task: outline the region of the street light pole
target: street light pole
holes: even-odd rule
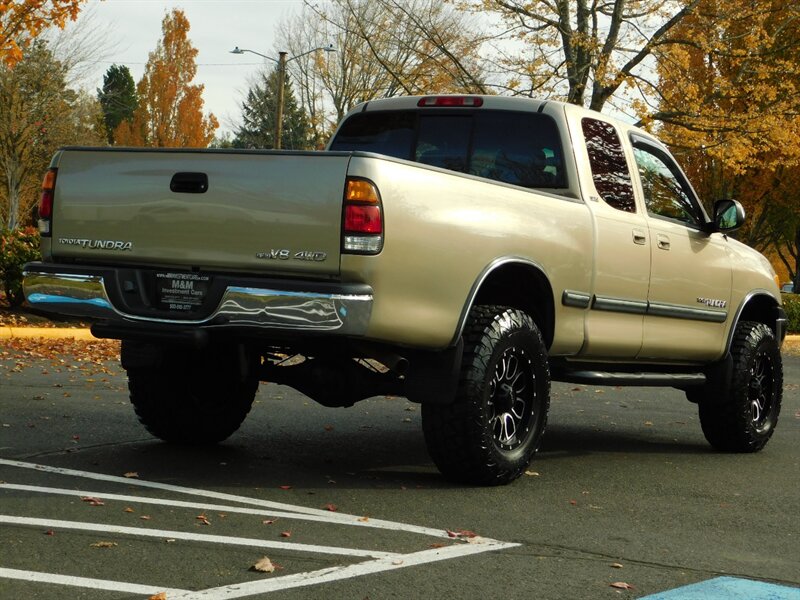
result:
[[[287,58],[287,52],[280,51],[279,54],[277,79],[278,79],[275,131],[274,138],[274,149],[281,149],[282,137],[282,123],[284,108],[284,94]]]
[[[274,149],[280,149],[282,141],[282,124],[285,98],[284,93],[287,63],[294,60],[320,50],[327,52],[337,52],[331,43],[328,47],[318,47],[307,51],[293,57],[287,58],[288,53],[284,51],[280,51],[278,60],[258,52],[247,49],[241,49],[237,46],[229,53],[238,54],[251,53],[273,62],[277,63],[277,79],[276,112],[274,130]]]

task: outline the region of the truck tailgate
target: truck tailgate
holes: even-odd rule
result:
[[[327,276],[339,274],[342,200],[349,155],[334,153],[217,152],[211,151],[65,149],[60,157],[52,224],[52,252],[55,257],[73,258],[100,263],[107,261],[180,268],[232,270]]]

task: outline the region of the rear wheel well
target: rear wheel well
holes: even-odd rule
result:
[[[552,345],[554,334],[554,312],[553,293],[549,282],[541,270],[532,265],[523,263],[506,263],[496,268],[488,274],[482,282],[471,305],[492,305],[505,306],[521,310],[530,315],[538,326],[548,348]],[[470,310],[471,306],[467,306],[466,311]]]

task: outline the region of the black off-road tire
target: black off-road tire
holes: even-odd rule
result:
[[[540,445],[546,426],[549,407],[550,377],[546,348],[539,330],[530,316],[520,310],[499,306],[476,306],[471,310],[464,333],[464,355],[456,399],[449,405],[422,404],[423,431],[430,456],[445,477],[458,482],[482,485],[498,485],[510,483],[522,474]]]
[[[777,424],[781,406],[783,386],[783,375],[780,351],[774,333],[767,325],[758,322],[742,321],[736,328],[731,349],[734,367],[731,381],[727,389],[709,396],[699,403],[699,416],[703,432],[709,443],[716,449],[729,452],[748,453],[760,451],[770,439]]]
[[[164,349],[159,366],[128,368],[130,398],[139,420],[151,434],[167,442],[196,445],[216,443],[226,439],[238,429],[251,408],[259,383],[248,367],[243,370],[240,355],[235,346],[221,350],[200,352],[181,348]]]

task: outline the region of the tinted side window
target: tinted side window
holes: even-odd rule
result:
[[[621,143],[615,128],[610,124],[596,119],[584,118],[582,122],[582,127],[590,162],[593,179],[597,192],[607,204],[619,210],[632,213],[636,212],[632,181]]]
[[[370,113],[362,113],[351,116],[343,125],[332,144],[330,149],[340,151],[361,151],[378,153],[405,159],[412,159],[411,149],[413,144],[416,118],[413,111],[377,111]]]
[[[688,224],[698,226],[703,222],[700,212],[694,204],[678,173],[677,168],[668,158],[658,151],[638,146],[633,149],[642,185],[643,193],[648,214],[679,221]]]

